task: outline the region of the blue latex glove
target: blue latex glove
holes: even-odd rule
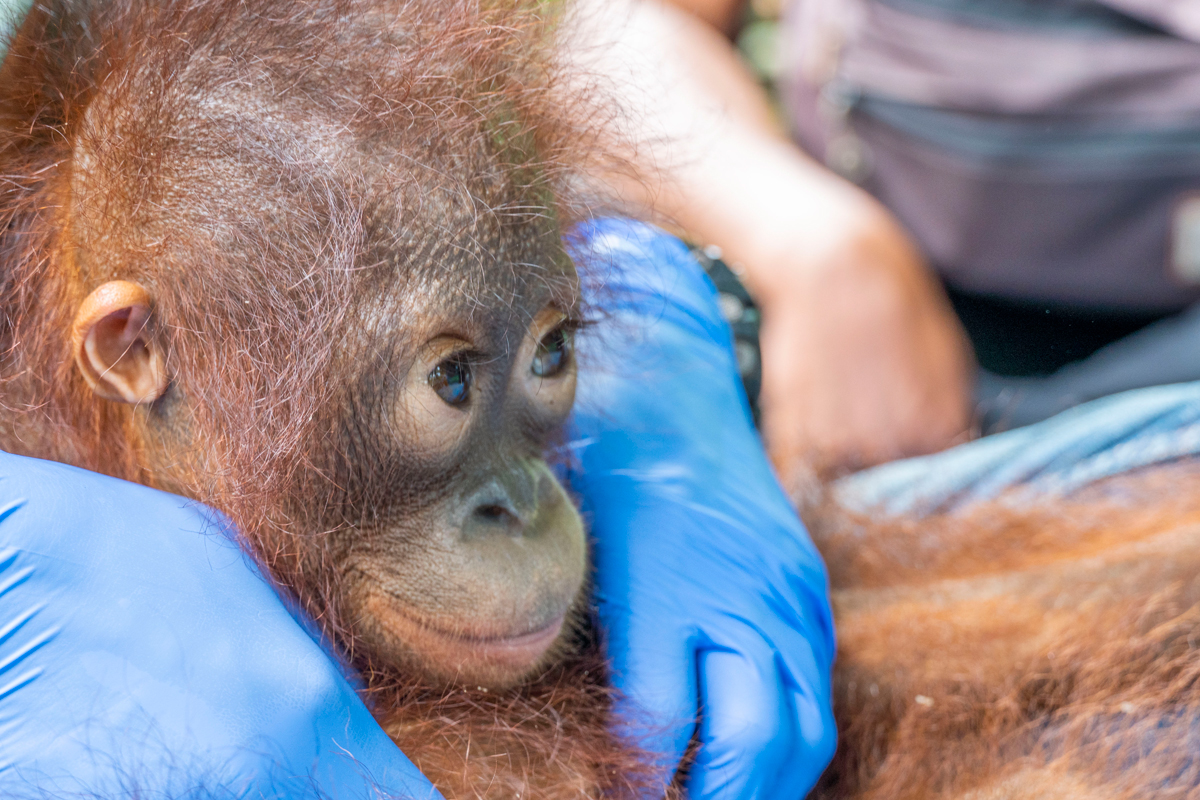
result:
[[[176,496],[58,464],[0,453],[0,797],[298,798],[319,796],[344,800],[374,798],[376,784],[384,796],[437,797],[437,793],[379,727],[333,661],[306,632],[224,532],[215,514]]]
[[[693,732],[697,708],[703,708],[699,736],[702,746],[687,783],[691,798],[801,798],[833,755],[836,737],[831,709],[830,674],[835,647],[824,567],[803,526],[774,477],[751,423],[730,347],[730,332],[716,306],[714,289],[680,241],[637,223],[611,220],[585,227],[577,249],[592,263],[587,278],[613,297],[599,330],[580,337],[581,370],[574,424],[580,473],[571,477],[591,517],[597,565],[597,600],[618,687],[628,699],[622,709],[627,729],[663,756],[663,771],[674,768]]]

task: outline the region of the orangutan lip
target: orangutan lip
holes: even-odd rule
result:
[[[558,637],[565,623],[565,612],[552,619],[547,625],[525,633],[514,635],[488,635],[478,636],[445,630],[414,618],[396,608],[396,601],[386,602],[386,611],[376,606],[374,613],[378,618],[385,619],[392,633],[418,651],[433,656],[440,663],[485,662],[513,667],[530,667],[539,660]],[[384,599],[377,596],[376,601]]]
[[[547,625],[527,633],[511,636],[489,637],[455,636],[463,641],[479,647],[488,648],[498,647],[503,648],[516,648],[547,647],[558,635],[565,621],[565,615],[560,615]],[[440,631],[441,635],[454,636]]]
[[[448,653],[455,653],[461,661],[480,661],[513,667],[531,666],[540,660],[558,636],[565,622],[565,615],[560,615],[549,624],[536,630],[515,636],[477,637],[453,633],[427,627],[426,631],[433,636],[442,639],[443,646]]]

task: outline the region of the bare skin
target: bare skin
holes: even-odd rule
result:
[[[745,267],[745,279],[763,309],[764,430],[768,448],[785,485],[793,485],[814,466],[835,471],[938,450],[966,436],[969,427],[972,357],[963,331],[916,248],[891,214],[869,195],[823,168],[786,140],[760,88],[739,61],[725,33],[735,27],[740,0],[677,0],[668,6],[649,0],[588,11],[585,37],[610,44],[595,47],[595,62],[624,90],[645,143],[634,157],[651,166],[652,179],[617,181],[629,202],[650,207],[700,241],[719,245],[729,259]]]

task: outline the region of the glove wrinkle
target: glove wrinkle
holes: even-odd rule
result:
[[[335,663],[303,629],[250,560],[245,557],[216,512],[174,496],[67,466],[0,453],[0,755],[0,796],[15,798],[52,796],[123,797],[139,796],[297,798],[437,797],[436,792],[379,728]]]
[[[700,750],[687,775],[690,798],[801,798],[831,758],[836,737],[830,704],[830,675],[834,646],[825,570],[803,526],[777,482],[756,435],[731,345],[732,335],[717,306],[715,289],[682,242],[645,225],[606,219],[586,227],[576,238],[584,281],[610,296],[604,324],[582,332],[578,340],[582,365],[571,443],[580,467],[569,476],[592,521],[600,620],[611,644],[615,685],[671,734],[658,737],[664,762],[677,764],[692,737],[698,708]],[[650,649],[684,654],[684,666],[632,655]],[[794,699],[802,686],[805,699],[803,711]]]

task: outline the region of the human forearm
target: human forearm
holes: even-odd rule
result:
[[[764,432],[773,457],[786,483],[803,471],[799,466],[813,461],[837,469],[940,449],[968,428],[969,348],[944,296],[913,243],[890,213],[867,193],[825,169],[784,137],[761,90],[716,29],[675,9],[652,2],[585,2],[579,10],[581,46],[573,52],[586,69],[608,81],[618,101],[634,179],[617,171],[605,177],[625,202],[707,244],[720,245],[728,260],[741,265],[746,283],[763,308]]]
[[[601,75],[622,105],[622,123],[637,177],[631,181],[623,174],[604,175],[626,202],[649,211],[707,243],[716,243],[744,261],[756,260],[754,251],[770,245],[748,243],[746,233],[773,226],[761,224],[774,209],[786,208],[798,188],[813,184],[818,194],[832,179],[788,143],[764,93],[725,37],[712,26],[676,8],[651,0],[582,1],[578,4],[571,48],[588,71]]]
[[[624,174],[606,176],[627,203],[640,207],[704,243],[720,245],[730,259],[744,265],[751,288],[766,296],[780,288],[779,282],[811,281],[820,276],[805,274],[805,266],[816,273],[838,260],[825,257],[833,249],[854,250],[873,238],[905,239],[891,217],[871,196],[821,166],[789,141],[760,86],[740,59],[729,41],[710,25],[674,7],[651,0],[583,1],[576,29],[585,67],[603,75],[623,104],[623,123],[638,178],[629,181]],[[794,255],[799,249],[811,255],[798,262]]]

